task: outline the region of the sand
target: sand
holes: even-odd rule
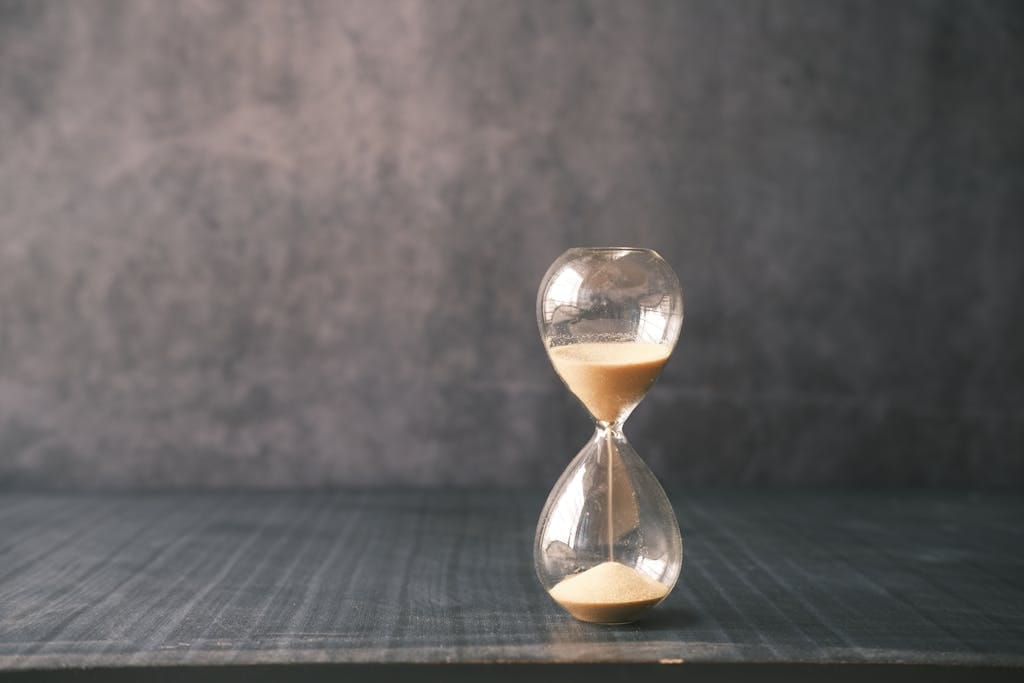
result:
[[[597,420],[609,423],[617,422],[626,413],[636,406],[659,375],[671,352],[671,347],[659,344],[634,342],[595,342],[571,344],[549,348],[549,354],[556,371],[574,394],[578,397]]]
[[[583,621],[601,623],[625,623],[633,620],[644,611],[660,602],[669,593],[669,588],[635,569],[616,562],[605,562],[581,573],[572,575],[562,580],[550,590],[551,597],[575,617]]]

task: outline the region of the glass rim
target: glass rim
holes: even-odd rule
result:
[[[645,247],[621,246],[577,246],[575,247],[570,247],[566,252],[577,251],[613,251],[636,252],[646,252],[655,254],[659,253],[653,249]]]

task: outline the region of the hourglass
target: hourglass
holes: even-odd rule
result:
[[[675,345],[683,318],[682,292],[676,274],[654,250],[634,248],[574,248],[564,253],[549,268],[538,291],[537,316],[542,338],[555,371],[596,421],[595,433],[556,482],[541,513],[534,544],[535,569],[541,583],[555,601],[579,620],[601,623],[628,623],[663,600],[674,587],[682,564],[682,541],[674,511],[657,479],[628,443],[622,431],[623,423],[654,383]]]

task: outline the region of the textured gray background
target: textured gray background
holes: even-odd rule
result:
[[[357,483],[551,483],[589,433],[588,419],[554,378],[533,322],[535,289],[548,264],[568,245],[616,243],[656,247],[678,271],[688,298],[682,340],[663,377],[627,427],[633,442],[667,484],[1024,485],[1024,2],[44,2],[0,0],[0,487],[318,486]]]

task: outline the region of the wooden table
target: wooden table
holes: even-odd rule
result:
[[[574,621],[549,599],[532,575],[532,539],[543,491],[353,490],[327,493],[0,495],[0,678],[32,680],[135,680],[141,672],[158,680],[336,680],[344,672],[359,680],[425,675],[452,680],[533,678],[547,680],[653,679],[736,680],[749,676],[764,680],[1024,680],[1024,497],[1005,494],[683,492],[672,496],[684,535],[684,571],[675,592],[644,621],[629,626],[596,626]]]

